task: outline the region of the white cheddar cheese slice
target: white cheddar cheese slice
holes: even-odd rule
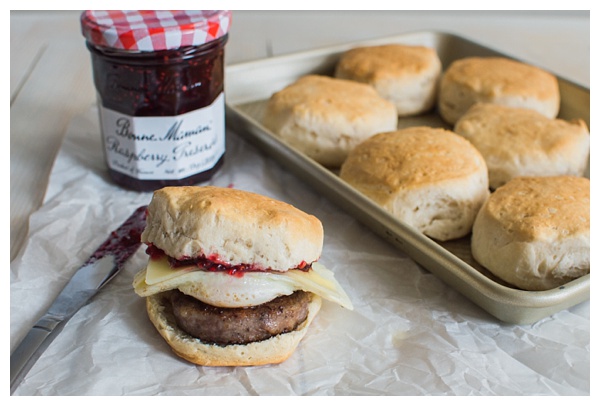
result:
[[[194,265],[174,269],[170,268],[167,257],[156,260],[151,258],[146,269],[138,273],[134,279],[134,288],[137,294],[144,297],[165,291],[176,289],[214,306],[225,307],[235,307],[252,306],[268,302],[278,296],[291,294],[296,290],[302,290],[311,292],[349,309],[353,308],[351,301],[343,289],[335,279],[333,272],[318,263],[313,263],[311,271],[291,270],[284,272],[248,272],[238,275],[231,275],[225,272],[216,272],[206,271]]]
[[[151,285],[158,284],[165,281],[179,276],[198,268],[194,266],[181,267],[176,269],[171,268],[167,256],[163,256],[159,259],[153,260],[149,260],[146,270],[145,278],[146,284]]]

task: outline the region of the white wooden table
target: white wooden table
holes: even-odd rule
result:
[[[354,41],[393,35],[420,30],[433,30],[461,35],[487,46],[536,64],[585,87],[590,86],[590,12],[466,12],[386,11],[336,12],[236,11],[233,15],[233,22],[226,50],[226,62],[230,64]],[[85,113],[95,101],[89,56],[80,32],[79,11],[12,11],[10,17],[10,253],[12,263],[28,237],[28,218],[43,205],[50,172],[67,127],[73,118]],[[589,363],[589,315],[582,320],[588,333],[587,359],[572,361]],[[589,386],[580,389],[580,393],[589,392]]]

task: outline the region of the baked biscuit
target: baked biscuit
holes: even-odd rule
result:
[[[296,267],[299,263],[316,261],[320,257],[323,243],[323,226],[318,219],[286,203],[257,194],[230,188],[184,186],[180,187],[166,187],[156,191],[149,205],[149,216],[146,227],[142,234],[142,242],[158,246],[169,256],[178,259],[194,258],[200,255],[219,258],[220,261],[233,264],[249,264],[262,269],[285,270]]]
[[[489,173],[490,188],[495,189],[517,176],[544,176],[567,175],[583,176],[587,168],[590,146],[590,140],[588,128],[583,120],[566,121],[559,119],[550,119],[536,111],[529,109],[508,107],[499,105],[479,103],[470,108],[456,123],[454,131],[468,140],[478,149],[485,158]]]
[[[416,115],[432,109],[435,104],[438,80],[441,72],[441,62],[435,49],[423,46],[413,46],[398,44],[389,44],[385,45],[360,47],[345,52],[341,57],[336,67],[335,76],[339,78],[358,81],[373,86],[382,97],[394,103],[400,116]]]
[[[539,112],[549,118],[555,118],[559,112],[560,96],[557,78],[553,75],[539,68],[524,63],[501,57],[471,57],[454,61],[442,75],[438,97],[438,109],[441,117],[450,124],[454,124],[475,102],[483,102],[516,107],[530,108]]]
[[[400,220],[414,227],[429,237],[442,241],[463,237],[469,233],[477,212],[489,194],[487,170],[483,157],[468,141],[450,131],[439,128],[423,127],[412,127],[401,130],[378,134],[361,143],[351,152],[341,168],[340,177],[345,181],[370,198]]]
[[[589,273],[590,263],[590,183],[588,178],[568,176],[556,177],[522,177],[513,179],[492,193],[480,211],[473,226],[471,248],[474,259],[499,278],[519,288],[527,290],[545,290],[554,288]]]
[[[276,93],[269,99],[262,121],[265,126],[290,145],[325,166],[338,167],[344,160],[350,150],[363,140],[377,133],[396,129],[398,120],[396,109],[392,103],[380,97],[372,87],[357,82],[316,75],[308,75]]]

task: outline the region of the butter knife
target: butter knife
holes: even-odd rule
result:
[[[11,355],[10,360],[10,373],[11,377],[10,390],[11,395],[41,355],[60,332],[71,317],[81,308],[120,271],[124,264],[137,250],[141,244],[141,235],[146,223],[146,205],[135,210],[133,214],[117,229],[113,231],[84,264],[78,269],[46,312],[34,325]]]

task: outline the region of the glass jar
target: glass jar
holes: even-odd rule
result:
[[[105,158],[111,178],[119,185],[138,191],[152,191],[165,186],[191,185],[209,180],[223,164],[225,148],[224,52],[231,15],[230,11],[85,11],[81,17],[82,32],[91,55],[93,78],[98,97],[98,106]]]

